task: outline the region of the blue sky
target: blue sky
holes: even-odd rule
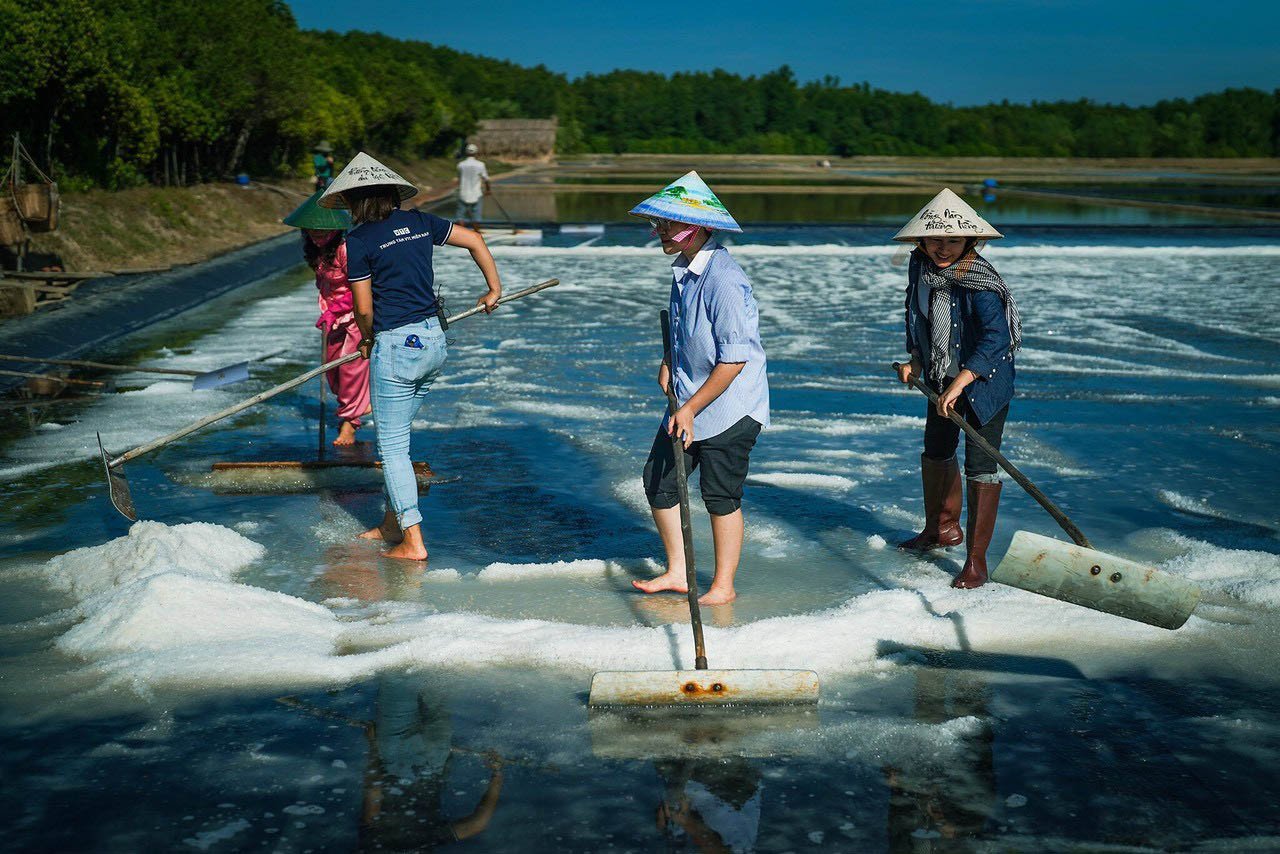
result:
[[[968,103],[1086,98],[1134,104],[1242,86],[1280,88],[1280,49],[1277,45],[1275,3],[1256,0],[1129,2],[1122,0],[966,0],[962,2],[736,2],[542,2],[432,3],[404,0],[291,0],[290,5],[302,28],[379,31],[397,37],[423,40],[527,65],[541,64],[572,76],[621,68],[668,71],[723,69],[755,75],[788,63],[802,81],[835,74],[845,83],[868,81],[874,86],[900,91],[919,91],[935,100]]]

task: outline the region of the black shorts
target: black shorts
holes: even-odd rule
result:
[[[690,475],[696,469],[700,471],[700,490],[708,513],[719,516],[729,515],[740,508],[744,482],[748,473],[749,455],[762,428],[758,422],[746,415],[730,428],[708,439],[694,441],[684,452],[686,470]],[[679,498],[671,437],[660,426],[644,469],[643,478],[645,490],[650,506],[658,510],[678,506]]]

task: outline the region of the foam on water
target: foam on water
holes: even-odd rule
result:
[[[747,483],[758,483],[790,489],[846,492],[856,487],[859,483],[844,476],[806,472],[766,472],[750,474]]]
[[[116,453],[160,437],[264,389],[261,384],[253,382],[193,392],[190,380],[156,379],[155,375],[137,374],[136,381],[144,387],[103,396],[82,410],[75,422],[52,434],[40,432],[20,439],[7,447],[8,464],[0,469],[0,478],[16,478],[71,461],[93,459],[98,456],[97,433],[108,450]],[[244,311],[229,318],[215,333],[201,337],[192,353],[167,355],[165,367],[195,370],[211,370],[237,362],[262,358],[279,349],[281,329],[308,329],[316,311],[314,287],[309,284],[288,295],[260,300]]]
[[[1280,555],[1268,552],[1239,549],[1226,549],[1173,532],[1164,532],[1165,538],[1175,547],[1186,550],[1183,554],[1168,561],[1163,565],[1164,569],[1183,576],[1196,583],[1208,593],[1216,593],[1242,603],[1270,609],[1280,609]]]
[[[481,570],[477,575],[477,580],[487,583],[495,583],[552,578],[571,578],[578,579],[607,577],[625,573],[625,569],[616,561],[589,559],[585,560],[562,561],[528,564],[494,563]]]
[[[869,672],[895,665],[885,646],[977,649],[1072,659],[1088,672],[1196,670],[1228,644],[1231,629],[1196,618],[1175,635],[993,585],[975,593],[950,590],[948,574],[931,562],[901,559],[886,546],[899,531],[876,530],[876,524],[918,529],[918,477],[914,465],[923,417],[880,413],[858,395],[875,392],[874,407],[913,393],[876,372],[900,347],[902,270],[886,264],[895,247],[734,246],[746,267],[770,273],[757,284],[779,387],[827,389],[821,402],[791,391],[798,406],[777,408],[752,477],[758,488],[840,496],[873,518],[863,530],[814,531],[778,510],[748,512],[747,543],[757,556],[777,561],[803,553],[824,537],[845,536],[850,553],[903,588],[862,592],[823,611],[709,629],[708,644],[717,665],[815,667],[825,674]],[[434,611],[424,604],[342,614],[299,598],[236,583],[237,573],[262,557],[262,547],[226,527],[141,523],[125,538],[56,558],[41,569],[51,585],[74,594],[76,624],[62,635],[58,647],[133,685],[335,684],[393,666],[555,665],[583,673],[595,668],[670,667],[689,661],[688,639],[678,626],[603,626]],[[449,368],[415,428],[456,435],[466,428],[538,428],[574,434],[573,450],[589,457],[619,503],[645,522],[648,513],[638,469],[662,406],[652,386],[655,329],[641,314],[662,303],[666,262],[649,249],[592,246],[574,250],[530,248],[500,250],[518,281],[556,264],[564,285],[509,312],[459,329]],[[1022,360],[1033,390],[1076,389],[1082,376],[1274,385],[1275,374],[1218,373],[1241,356],[1210,341],[1189,343],[1150,318],[1153,288],[1163,286],[1199,330],[1238,329],[1243,336],[1269,334],[1247,307],[1208,297],[1227,260],[1253,280],[1279,247],[1078,247],[1034,246],[990,248],[1020,298],[1031,339]],[[165,432],[252,391],[191,393],[187,384],[160,380],[139,391],[105,397],[62,429],[35,433],[9,447],[10,474],[97,453],[91,424],[114,449]],[[297,330],[295,352],[305,360],[313,350],[314,289],[305,281],[294,294],[254,304],[176,362],[204,369],[266,351],[286,329]],[[1222,597],[1265,612],[1278,607],[1274,556],[1185,539],[1166,565]],[[432,568],[423,583],[457,584],[579,581],[607,596],[611,575],[634,569],[624,561],[589,558],[531,564],[489,563],[476,575]],[[1011,422],[1011,444],[1057,474],[1112,476],[1088,471],[1038,429],[1042,423]],[[327,543],[345,542],[361,527],[349,511],[322,500],[319,523],[306,522],[302,531]],[[810,282],[829,282],[835,307],[822,334],[811,328]],[[571,343],[544,325],[567,309],[591,318]],[[466,254],[441,254],[441,281],[464,269]],[[623,434],[644,437],[638,450],[618,453]],[[839,365],[806,375],[804,362],[825,364],[839,355]],[[568,369],[575,371],[572,387],[547,384]],[[1244,670],[1264,666],[1253,659],[1230,665]],[[705,515],[695,499],[696,525],[705,529]],[[542,319],[513,328],[516,317]]]

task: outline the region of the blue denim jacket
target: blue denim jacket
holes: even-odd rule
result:
[[[1010,335],[1003,302],[995,292],[952,287],[952,343],[959,351],[959,366],[976,374],[978,379],[966,388],[964,394],[980,424],[985,424],[1013,398],[1015,373],[1014,358],[1010,350]],[[928,376],[930,360],[930,320],[920,311],[919,296],[921,258],[913,251],[909,268],[909,282],[906,293],[906,341],[908,353],[919,352]]]

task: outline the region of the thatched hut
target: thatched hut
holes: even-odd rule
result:
[[[467,141],[479,146],[481,158],[488,157],[509,161],[533,160],[538,161],[550,160],[554,153],[559,120],[554,117],[550,119],[481,119],[477,130]]]

